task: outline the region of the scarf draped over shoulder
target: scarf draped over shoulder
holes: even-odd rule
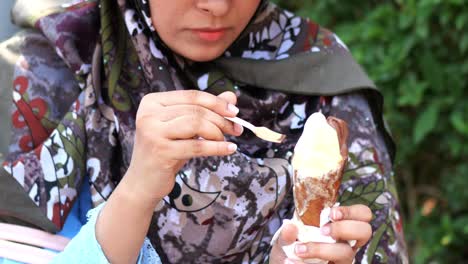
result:
[[[255,124],[261,124],[287,135],[287,141],[279,145],[261,141],[247,131],[241,137],[228,139],[238,144],[238,151],[229,157],[192,158],[177,175],[175,188],[156,209],[148,236],[162,258],[175,263],[188,263],[195,259],[200,263],[226,262],[235,263],[245,262],[258,263],[268,255],[270,238],[281,221],[292,213],[290,156],[308,115],[316,111],[340,115],[335,109],[337,100],[353,93],[362,95],[361,105],[369,106],[365,113],[381,136],[377,141],[361,141],[377,145],[374,155],[356,156],[353,163],[357,168],[362,157],[380,157],[387,162],[381,166],[374,158],[371,168],[380,172],[366,179],[374,184],[378,194],[388,200],[384,206],[376,208],[388,215],[372,225],[377,229],[383,227],[393,230],[400,223],[395,193],[388,190],[394,147],[382,121],[382,97],[365,73],[353,59],[347,48],[334,33],[313,22],[282,9],[267,1],[262,1],[255,15],[243,33],[219,59],[204,63],[191,62],[173,53],[159,38],[152,25],[147,0],[34,1],[18,0],[13,11],[15,24],[31,28],[6,43],[8,52],[14,55],[12,125],[11,144],[0,172],[0,193],[8,194],[8,199],[1,197],[0,210],[1,220],[31,225],[53,232],[61,229],[77,197],[82,182],[87,179],[91,184],[92,200],[95,206],[105,201],[126,172],[132,152],[136,113],[141,100],[146,94],[191,88],[215,94],[230,90],[238,96],[239,116]],[[395,232],[379,240],[372,250],[384,250],[380,255],[397,258],[390,246],[398,242],[404,249],[404,243]],[[342,189],[343,195],[352,195],[358,181]],[[356,138],[364,131],[356,120]],[[365,147],[351,142],[351,146],[364,152]],[[362,250],[357,259],[369,258]]]

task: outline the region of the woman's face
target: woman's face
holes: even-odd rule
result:
[[[186,58],[195,61],[207,61],[212,60],[222,55],[225,51],[237,38],[247,25],[253,16],[261,0],[150,0],[151,15],[153,24],[160,37],[170,49]]]

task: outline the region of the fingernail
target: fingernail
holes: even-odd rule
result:
[[[236,144],[232,143],[231,142],[228,146],[228,150],[231,152],[235,152],[237,149],[238,148]]]
[[[341,211],[337,209],[335,209],[334,211],[333,209],[332,219],[335,220],[341,220],[343,217],[343,215]]]
[[[234,125],[234,131],[239,134],[242,134],[244,130],[243,126],[240,125],[236,123]]]
[[[331,234],[331,230],[330,226],[326,225],[327,226],[323,226],[321,229],[321,234],[327,236],[329,236]]]
[[[228,111],[229,111],[234,114],[237,115],[239,112],[240,111],[239,108],[232,104],[228,104]]]
[[[296,254],[302,254],[307,252],[307,247],[308,246],[299,244],[295,246],[295,250]]]

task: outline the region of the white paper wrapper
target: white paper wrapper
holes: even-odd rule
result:
[[[331,237],[322,235],[318,227],[311,226],[307,226],[303,224],[299,217],[295,214],[291,220],[285,220],[289,221],[297,226],[299,230],[298,236],[298,240],[292,244],[284,246],[282,248],[288,258],[294,260],[299,260],[305,263],[312,264],[326,264],[329,262],[324,260],[316,259],[302,259],[298,257],[295,253],[295,248],[296,244],[301,243],[313,242],[316,243],[328,243],[332,244],[337,242]],[[327,224],[331,222],[330,216],[331,208],[327,207],[328,208],[323,209],[320,215],[320,227],[322,227]],[[272,245],[275,243],[279,236],[282,228],[280,228],[275,234],[272,240]],[[353,247],[355,246],[356,242],[355,240],[347,242]],[[339,202],[333,206],[335,207],[339,206]]]

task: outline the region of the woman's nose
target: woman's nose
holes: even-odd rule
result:
[[[231,0],[200,0],[196,2],[196,4],[197,8],[204,12],[210,13],[211,15],[219,17],[223,16],[227,14],[230,8]],[[248,1],[250,0],[246,0],[244,1]]]

